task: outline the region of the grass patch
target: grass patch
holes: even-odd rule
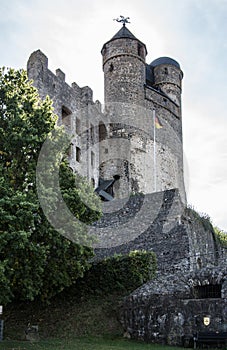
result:
[[[36,343],[21,342],[17,342],[3,341],[0,345],[0,349],[5,350],[55,350],[128,350],[181,350],[181,347],[174,347],[151,344],[124,339],[120,339],[116,338],[115,339],[100,337],[83,337],[81,338],[76,338],[68,340],[63,339],[63,340],[58,339],[41,341]]]
[[[71,289],[67,292],[63,293],[57,297],[48,306],[39,302],[26,302],[14,303],[5,307],[5,311],[3,316],[4,322],[4,339],[9,340],[25,340],[25,333],[28,323],[32,325],[38,325],[41,339],[58,338],[67,339],[75,337],[92,336],[122,336],[124,331],[118,319],[118,308],[125,294],[117,294],[83,297],[78,297],[75,290]]]

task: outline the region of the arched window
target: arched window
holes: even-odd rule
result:
[[[99,125],[99,142],[100,142],[106,139],[107,137],[107,132],[106,127],[103,122],[100,122]]]

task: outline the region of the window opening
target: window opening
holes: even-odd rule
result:
[[[79,162],[81,161],[81,149],[78,147],[76,147],[76,161]]]
[[[107,138],[107,134],[106,125],[105,127],[104,123],[100,122],[99,125],[99,142],[100,142],[106,139]]]
[[[94,125],[92,124],[90,124],[90,137],[92,145],[94,142],[95,136],[95,132]]]
[[[221,298],[221,284],[208,284],[210,285],[196,286],[194,288],[194,294],[196,299],[214,298]]]
[[[95,161],[95,155],[93,151],[91,151],[91,165],[93,168]]]
[[[62,124],[66,126],[66,127],[70,127],[71,125],[71,117],[70,115],[72,114],[70,110],[67,107],[63,106],[62,107]]]
[[[81,133],[81,122],[79,118],[76,118],[76,132],[79,136]]]

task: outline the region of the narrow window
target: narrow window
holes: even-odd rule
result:
[[[165,66],[164,71],[164,72],[167,76],[168,74],[168,70]]]
[[[104,123],[100,122],[99,125],[99,142],[100,142],[106,139],[107,137],[107,131],[105,126]]]
[[[76,147],[76,161],[79,162],[81,161],[81,149],[78,147]]]
[[[200,269],[201,269],[202,265],[202,262],[200,257],[198,257],[197,260],[197,268]]]
[[[111,63],[109,67],[109,71],[112,72],[114,68],[113,64]]]
[[[90,138],[92,145],[94,142],[95,136],[95,132],[94,125],[92,124],[90,124]]]
[[[91,166],[93,167],[95,163],[95,155],[93,151],[91,151]]]
[[[76,132],[79,136],[81,133],[81,122],[79,118],[76,118]]]
[[[144,49],[142,45],[140,44],[138,44],[138,55],[143,58],[144,58]]]
[[[91,178],[91,182],[94,189],[95,187],[95,182],[94,178]]]

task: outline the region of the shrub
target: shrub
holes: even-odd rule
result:
[[[124,291],[129,292],[135,289],[155,276],[156,268],[157,267],[155,254],[153,252],[141,251],[132,251],[126,255],[114,255],[113,257],[109,257],[99,262],[93,264],[90,270],[85,273],[84,277],[78,280],[77,284],[77,288],[80,293],[96,294],[109,293],[115,291]]]

